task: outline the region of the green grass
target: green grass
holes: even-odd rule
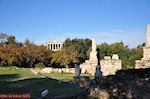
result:
[[[47,88],[49,91],[49,93],[47,97],[63,95],[77,94],[81,92],[82,90],[72,85],[64,83],[59,84],[56,80],[53,80],[63,74],[60,74],[53,74],[54,79],[48,78],[43,78],[43,76],[34,74],[30,72],[25,69],[17,68],[14,66],[10,66],[12,67],[0,67],[0,93],[31,93],[31,98],[35,99],[40,97],[42,91],[46,90]],[[74,75],[72,74],[64,74],[63,73],[64,78],[66,75],[69,75],[65,78],[64,79],[66,80],[67,78],[67,81],[72,79],[70,75]],[[51,77],[50,75],[49,77]]]
[[[74,74],[70,73],[51,73],[47,74],[42,74],[48,77],[62,81],[68,81],[73,80],[73,78]],[[81,74],[81,76],[88,76],[92,79],[95,77],[90,74]]]

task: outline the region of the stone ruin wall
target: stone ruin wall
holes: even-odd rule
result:
[[[115,75],[117,70],[121,70],[122,66],[122,63],[117,54],[113,55],[115,57],[112,57],[112,60],[110,56],[106,56],[105,55],[104,60],[100,60],[102,75],[104,76],[111,75]]]
[[[75,73],[75,69],[73,68],[57,68],[45,67],[47,68],[40,69],[36,68],[32,69],[29,70],[35,74],[39,74],[50,73]]]
[[[115,74],[117,70],[121,70],[122,68],[122,62],[119,58],[118,54],[113,54],[112,59],[111,56],[106,56],[105,55],[104,60],[100,60],[100,65],[103,77],[104,76],[111,75],[115,75]],[[96,69],[97,64],[93,64],[91,61],[91,64],[89,60],[88,59],[85,63],[80,65],[82,69],[82,73],[89,73],[93,75],[95,72],[95,67]],[[93,67],[94,69],[92,69]]]
[[[149,61],[147,60],[137,60],[135,61],[136,65],[135,63],[135,69],[137,69],[144,68],[142,69],[146,68],[149,68],[150,66],[150,59]]]

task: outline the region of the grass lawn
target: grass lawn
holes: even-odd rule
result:
[[[51,73],[47,74],[42,74],[48,77],[62,81],[68,81],[73,80],[73,76],[76,74],[68,73]],[[95,77],[90,74],[81,74],[81,76],[88,76],[93,79]]]
[[[48,76],[48,77],[52,77],[52,79],[51,78],[44,78],[43,76],[34,74],[24,69],[18,68],[14,67],[16,66],[13,66],[9,67],[0,67],[0,93],[31,93],[31,98],[36,99],[40,97],[41,96],[41,92],[47,89],[48,89],[49,93],[47,97],[54,96],[65,95],[76,94],[81,92],[82,90],[78,88],[75,87],[75,86],[64,83],[57,83],[57,81],[56,80],[52,80],[55,79],[59,79],[63,81],[67,81],[72,79],[73,74],[64,74],[66,73],[60,74],[44,74]],[[64,77],[63,79],[61,78]],[[63,76],[60,76],[61,75]],[[66,76],[67,75],[69,76]]]

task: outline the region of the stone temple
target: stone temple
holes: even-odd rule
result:
[[[112,58],[111,60],[111,56],[106,56],[105,55],[104,60],[98,60],[97,55],[98,52],[96,50],[96,40],[94,39],[92,39],[92,51],[90,52],[90,56],[89,60],[86,60],[85,63],[81,64],[80,66],[82,70],[82,73],[89,73],[93,75],[94,75],[94,74],[96,71],[96,66],[99,65],[100,65],[101,71],[103,76],[112,75],[113,75],[117,72],[116,71],[121,69],[122,67],[122,63],[120,59],[119,58],[118,54],[113,54]]]
[[[46,44],[47,48],[53,51],[57,51],[61,50],[62,44],[63,43],[53,40],[51,41],[46,42]]]
[[[143,47],[143,56],[142,60],[136,60],[136,62],[134,63],[136,63],[135,67],[136,69],[141,68],[150,68],[150,24],[147,24],[147,30],[146,41],[146,45],[147,46]]]

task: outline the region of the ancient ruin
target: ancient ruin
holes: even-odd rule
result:
[[[61,49],[62,45],[62,43],[54,40],[46,42],[46,44],[47,48],[53,51],[59,51]]]
[[[121,69],[122,67],[122,62],[119,58],[118,54],[113,54],[112,58],[111,60],[111,56],[106,56],[105,55],[104,60],[100,60],[101,65],[101,69],[103,76],[111,75],[115,75],[116,71]]]
[[[146,41],[146,45],[147,46],[143,47],[143,56],[142,60],[136,60],[136,62],[134,63],[136,63],[135,67],[136,69],[141,68],[149,68],[150,66],[150,24],[147,24],[147,32]]]
[[[81,64],[80,66],[82,70],[82,73],[89,73],[93,75],[94,75],[94,74],[96,71],[96,67],[98,64],[99,66],[98,61],[100,62],[100,65],[103,77],[104,76],[111,75],[115,74],[116,71],[121,69],[122,67],[122,63],[120,59],[119,58],[118,54],[114,54],[112,57],[112,60],[110,56],[105,56],[104,59],[105,60],[98,60],[97,56],[96,45],[96,40],[94,39],[92,39],[92,51],[90,52],[90,56],[89,60],[86,60],[85,63]]]
[[[89,73],[93,75],[94,75],[95,71],[96,71],[96,67],[98,63],[97,53],[96,48],[96,41],[93,37],[92,42],[92,51],[90,52],[90,56],[89,60],[86,60],[85,63],[81,64],[80,66],[82,70],[82,73]]]

